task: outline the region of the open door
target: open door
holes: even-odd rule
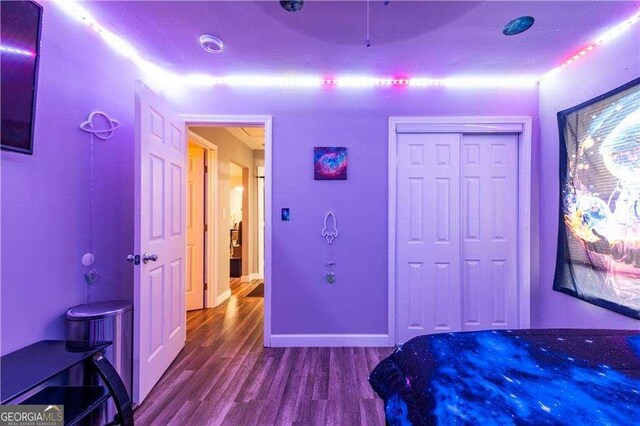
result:
[[[135,264],[134,283],[134,402],[140,404],[145,398],[184,346],[186,337],[185,280],[186,218],[186,140],[185,123],[164,101],[142,83],[137,81],[136,88],[135,203],[135,254],[132,260]]]
[[[193,310],[204,309],[205,251],[205,159],[206,153],[205,149],[190,142],[188,146],[187,173],[187,243],[186,266],[187,270],[186,293],[186,307],[188,311]]]

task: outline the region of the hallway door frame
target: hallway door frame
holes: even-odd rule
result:
[[[205,271],[205,278],[206,286],[204,290],[204,308],[212,308],[216,306],[216,301],[219,285],[217,273],[214,260],[219,258],[218,235],[219,230],[217,213],[218,209],[218,147],[206,139],[189,129],[190,123],[186,123],[187,131],[189,140],[204,148],[205,152],[206,165],[205,172],[205,217],[206,231],[204,255]]]
[[[264,258],[265,271],[264,276],[264,347],[271,347],[271,310],[272,256],[272,117],[267,115],[221,115],[199,114],[180,114],[181,118],[186,122],[187,127],[192,126],[238,127],[245,126],[264,126],[265,158],[265,216],[264,241],[265,245]]]

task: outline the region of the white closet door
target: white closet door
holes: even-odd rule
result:
[[[518,328],[517,261],[517,134],[464,134],[462,139],[461,160],[462,185],[461,189],[462,269],[462,330]]]
[[[397,158],[396,255],[396,280],[397,344],[419,335],[453,331],[510,328],[518,328],[517,254],[517,134],[451,134],[399,134]]]
[[[397,339],[400,344],[418,335],[459,330],[460,325],[460,274],[459,192],[460,182],[459,157],[461,134],[399,134],[398,138],[396,255],[397,311]]]

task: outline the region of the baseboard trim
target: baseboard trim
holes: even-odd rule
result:
[[[386,334],[295,334],[276,334],[271,336],[271,347],[385,347],[389,346],[389,336]]]
[[[231,289],[227,289],[226,291],[221,294],[216,298],[216,302],[214,307],[217,306],[218,306],[228,299],[231,295]]]
[[[249,277],[250,281],[259,280],[264,280],[264,277],[262,276],[258,273],[253,273],[249,275]]]
[[[240,278],[241,283],[251,282],[250,281],[250,275],[242,275]]]

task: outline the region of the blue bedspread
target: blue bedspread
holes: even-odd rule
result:
[[[404,344],[375,368],[369,378],[372,387],[384,401],[387,420],[390,425],[459,424],[496,425],[523,424],[601,424],[640,425],[640,331],[608,330],[555,330],[525,330],[452,333],[417,337]]]

